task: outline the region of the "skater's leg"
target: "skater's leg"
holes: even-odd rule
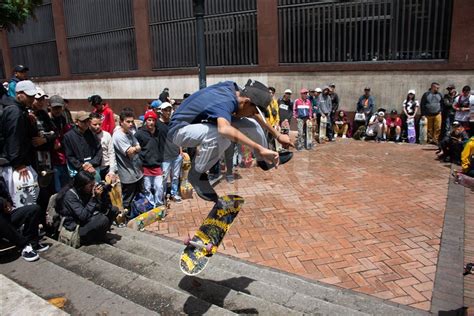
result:
[[[171,170],[171,195],[172,197],[179,196],[179,178],[183,159],[181,155],[179,155],[173,160]]]

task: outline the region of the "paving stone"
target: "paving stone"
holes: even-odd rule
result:
[[[424,147],[404,144],[360,142],[350,140],[324,144],[311,151],[295,152],[293,160],[275,170],[265,172],[257,168],[241,169],[237,171],[240,176],[233,185],[222,181],[216,188],[218,194],[240,194],[247,202],[226,237],[225,249],[220,249],[222,253],[281,270],[356,291],[372,291],[374,295],[380,293],[395,302],[429,309],[429,298],[416,294],[412,296],[403,289],[414,292],[414,284],[426,283],[423,292],[427,294],[432,287],[443,225],[450,170],[432,158],[435,152]],[[165,225],[157,223],[147,228],[150,232],[183,240],[188,233],[192,234],[212,207],[211,203],[200,200],[195,197],[180,204],[173,204]],[[375,284],[366,281],[373,277],[387,289],[383,291],[374,290]],[[394,282],[410,278],[417,282],[398,285]]]

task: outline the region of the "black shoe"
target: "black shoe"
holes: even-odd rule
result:
[[[33,245],[33,247],[34,251],[38,253],[43,252],[49,249],[49,245],[45,244],[41,244],[39,241],[36,245]]]
[[[24,247],[21,253],[22,258],[27,261],[30,262],[31,262],[35,261],[39,259],[39,255],[37,253],[29,243],[28,245]]]
[[[279,165],[281,165],[287,163],[293,157],[293,153],[289,151],[285,151],[284,153],[283,151],[279,153],[279,161],[280,161]],[[261,160],[259,160],[258,162],[257,160],[257,164],[262,170],[266,171],[275,167],[275,164],[273,163],[270,164],[265,161]]]
[[[218,202],[218,196],[213,188],[209,182],[207,173],[199,173],[192,167],[189,173],[188,178],[189,181],[200,198],[209,201]]]

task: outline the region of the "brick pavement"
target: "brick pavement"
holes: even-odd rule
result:
[[[450,166],[434,160],[434,148],[430,146],[386,143],[380,144],[354,141],[347,139],[319,146],[313,151],[297,152],[291,162],[271,172],[264,172],[256,168],[238,170],[241,177],[233,185],[223,182],[216,187],[219,194],[240,194],[247,200],[244,208],[229,232],[219,251],[223,253],[313,279],[429,311],[445,209]],[[182,240],[188,233],[192,235],[211,208],[213,204],[194,198],[179,205],[173,204],[166,221],[151,225],[147,230]]]

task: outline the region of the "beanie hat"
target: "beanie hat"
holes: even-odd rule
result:
[[[156,112],[152,110],[149,110],[145,112],[144,118],[145,122],[148,118],[153,118],[156,122],[157,118],[157,116]]]

